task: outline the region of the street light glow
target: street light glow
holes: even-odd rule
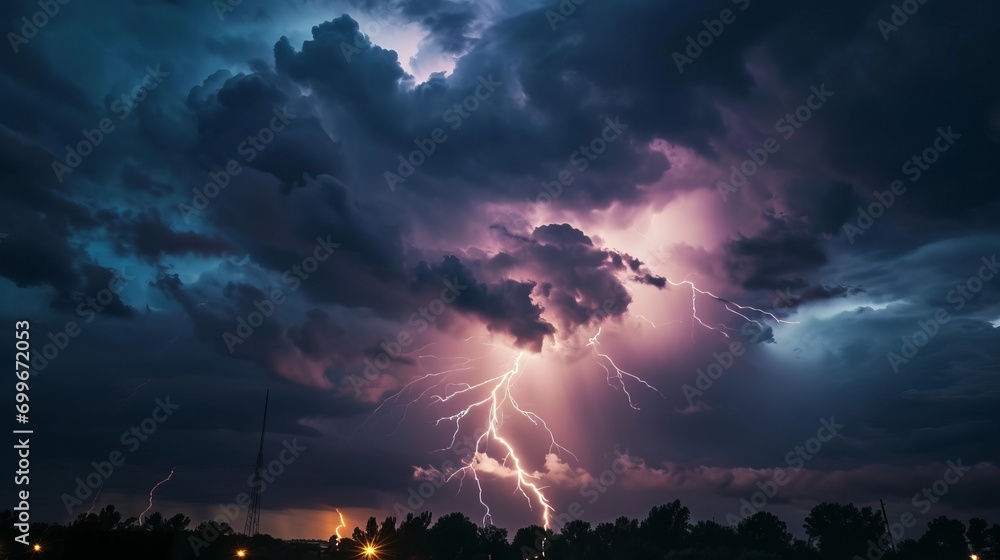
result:
[[[361,543],[360,553],[358,555],[359,558],[363,558],[365,560],[379,560],[379,553],[381,552],[380,548],[375,540],[369,540],[369,541]]]

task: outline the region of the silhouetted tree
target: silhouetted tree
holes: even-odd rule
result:
[[[771,512],[760,511],[742,520],[738,525],[736,530],[741,547],[745,549],[778,554],[786,554],[791,547],[792,536],[787,530],[787,525]]]
[[[429,543],[434,559],[449,560],[458,558],[462,555],[470,556],[476,549],[479,542],[478,537],[477,526],[467,517],[461,513],[455,512],[439,518],[429,532]]]
[[[966,531],[965,526],[961,521],[947,518],[942,516],[934,519],[928,523],[927,530],[917,543],[921,551],[926,557],[944,560],[965,560],[969,558],[969,550],[966,538]]]
[[[424,512],[418,515],[409,512],[406,518],[401,522],[396,532],[397,549],[403,552],[402,560],[418,559],[426,556],[429,529],[432,519],[431,512]]]
[[[852,558],[856,555],[864,556],[873,542],[877,544],[882,531],[882,521],[871,507],[858,508],[852,504],[844,505],[833,503],[821,503],[813,508],[806,518],[804,527],[808,536],[815,541],[821,558],[840,560],[844,558]]]
[[[971,551],[984,560],[999,560],[1000,525],[988,526],[984,519],[970,519],[967,530],[963,522],[941,516],[929,522],[921,537],[900,542],[895,554],[879,543],[880,517],[872,509],[838,504],[820,504],[811,510],[804,526],[811,541],[793,540],[784,522],[771,513],[757,512],[731,527],[708,520],[691,525],[688,510],[677,501],[655,507],[642,522],[623,516],[593,528],[584,520],[569,521],[556,535],[535,525],[518,530],[508,545],[508,530],[491,525],[480,527],[458,512],[433,520],[431,513],[409,514],[399,523],[391,515],[380,523],[372,516],[362,528],[354,528],[352,538],[329,537],[330,548],[322,558],[329,560],[356,560],[364,557],[363,544],[373,540],[380,558],[391,560],[825,560],[966,560]],[[134,517],[122,522],[120,513],[108,505],[97,513],[81,514],[70,525],[31,523],[30,532],[44,543],[44,558],[90,558],[96,550],[102,560],[166,559],[179,560],[232,560],[237,549],[246,548],[253,560],[314,560],[320,557],[317,545],[284,542],[264,534],[249,538],[234,534],[229,524],[206,521],[190,530],[190,519],[179,513],[167,519],[159,512],[150,514],[139,527]],[[13,542],[15,513],[10,510],[0,512],[0,539]],[[191,539],[204,539],[201,545],[193,549]]]
[[[562,527],[559,537],[553,541],[552,554],[554,558],[568,558],[583,560],[595,560],[600,558],[601,546],[596,534],[592,531],[590,523],[582,520],[572,520]]]
[[[690,535],[690,540],[692,547],[699,548],[706,548],[735,550],[738,545],[738,539],[735,528],[722,525],[714,521],[700,521],[691,528]]]
[[[686,546],[689,533],[690,510],[681,504],[678,499],[670,503],[652,508],[647,517],[640,526],[640,531],[647,542],[651,544],[661,553],[682,549]]]
[[[507,540],[508,533],[507,529],[497,527],[494,525],[488,525],[477,529],[477,535],[479,542],[478,550],[480,558],[492,558],[495,560],[499,560],[507,557],[509,546]]]
[[[986,560],[990,557],[989,538],[989,526],[986,520],[979,518],[973,518],[969,520],[966,535],[971,553],[978,555],[982,559]]]
[[[520,529],[516,532],[511,545],[511,549],[510,558],[519,559],[529,559],[539,557],[552,545],[552,532],[544,530],[541,526],[535,525],[531,525]]]

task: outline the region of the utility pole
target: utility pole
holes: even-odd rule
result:
[[[884,501],[880,499],[881,509],[883,517],[886,533],[890,542],[891,547],[894,553],[896,552],[894,541],[887,516]]]
[[[248,510],[244,532],[245,536],[252,537],[259,533],[260,509],[263,463],[263,447],[266,424],[266,419],[269,396],[269,389],[265,397],[264,415],[262,425],[259,450],[253,477],[254,483],[252,490],[251,501]]]

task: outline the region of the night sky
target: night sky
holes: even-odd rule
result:
[[[0,50],[0,306],[4,356],[14,356],[16,321],[31,322],[32,516],[66,523],[92,508],[114,503],[126,518],[143,512],[156,482],[153,510],[208,520],[246,491],[257,454],[265,395],[270,390],[263,463],[278,471],[262,494],[261,530],[279,537],[329,538],[343,512],[351,528],[374,516],[460,511],[477,522],[486,519],[511,530],[543,520],[545,506],[529,486],[518,492],[518,468],[551,506],[554,527],[569,514],[597,524],[679,498],[699,519],[727,520],[760,506],[786,519],[796,536],[807,510],[825,500],[887,507],[890,519],[912,511],[921,526],[937,515],[1000,521],[1000,263],[1000,203],[996,167],[1000,145],[997,2],[784,1],[384,0],[147,0],[53,3],[48,15],[32,0],[0,4],[6,43]],[[113,453],[124,460],[107,475],[98,472]],[[246,509],[229,521],[241,531]],[[14,376],[3,394],[12,407]]]

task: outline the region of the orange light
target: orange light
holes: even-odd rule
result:
[[[36,543],[33,547],[33,550],[37,552],[41,550],[41,545],[37,544]]]
[[[373,540],[361,543],[361,547],[359,552],[358,557],[367,560],[379,560],[379,554],[381,551],[376,541]]]
[[[246,557],[247,554],[245,550],[241,549],[236,552],[236,556],[240,558],[242,558]]]
[[[970,559],[973,560],[979,560],[979,559],[978,555],[974,554],[972,554],[971,556],[970,554]]]

